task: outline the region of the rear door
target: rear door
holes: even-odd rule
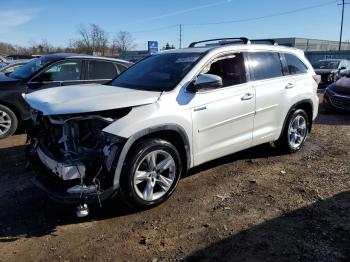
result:
[[[85,71],[84,82],[87,83],[97,83],[104,84],[110,81],[115,78],[118,74],[118,69],[116,64],[110,61],[100,60],[85,60]]]
[[[295,86],[295,82],[292,76],[288,76],[286,72],[287,68],[283,67],[281,55],[277,52],[263,51],[258,51],[256,52],[249,52],[249,64],[252,80],[256,95],[256,109],[254,121],[253,141],[253,145],[256,145],[276,140],[280,133],[286,113],[286,109],[289,105],[292,97],[294,96]]]

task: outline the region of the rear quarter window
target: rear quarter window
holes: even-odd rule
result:
[[[299,58],[292,54],[284,53],[286,54],[284,54],[288,70],[289,74],[293,75],[307,73],[308,68],[307,67]]]

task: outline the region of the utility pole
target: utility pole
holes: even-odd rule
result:
[[[182,48],[182,24],[180,24],[179,27],[179,48]]]
[[[339,51],[341,51],[342,39],[343,30],[344,14],[345,4],[348,4],[344,2],[346,1],[344,0],[342,0],[342,3],[338,5],[342,5],[342,14],[341,21],[340,36],[339,47]]]

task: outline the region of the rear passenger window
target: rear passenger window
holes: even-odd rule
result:
[[[249,63],[255,80],[260,80],[284,76],[282,66],[279,54],[274,52],[258,52],[256,53],[249,53],[250,61]]]
[[[201,73],[213,74],[222,77],[223,87],[231,86],[241,84],[246,82],[246,74],[244,60],[242,53],[237,53],[235,54],[227,55],[220,57],[216,59],[210,64],[203,69]]]
[[[117,75],[117,71],[115,66],[112,62],[104,61],[97,61],[91,60],[93,61],[88,61],[88,68],[87,79],[90,80],[109,79],[114,79]]]
[[[303,62],[298,58],[294,55],[285,53],[286,54],[284,54],[288,69],[289,73],[293,75],[296,74],[300,74],[305,73],[307,72],[307,68]]]

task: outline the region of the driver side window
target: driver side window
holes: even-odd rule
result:
[[[232,86],[242,84],[247,82],[245,66],[244,62],[244,58],[242,53],[236,53],[234,54],[226,55],[217,58],[208,65],[201,73],[207,74],[211,74],[219,76],[222,78],[223,86],[221,87],[225,87]]]
[[[39,82],[45,81],[48,82],[54,82],[54,81],[58,82],[67,81],[80,80],[81,78],[81,62],[79,61],[64,61],[55,64],[51,66],[42,73],[38,78]]]

